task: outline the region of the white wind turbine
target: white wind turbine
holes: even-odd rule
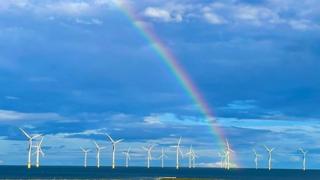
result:
[[[197,157],[198,159],[198,157],[195,152],[196,151],[192,150],[192,168],[195,168],[195,161]]]
[[[227,169],[228,162],[227,155],[227,150],[224,150],[223,154],[224,152],[224,168]]]
[[[110,135],[108,133],[107,135],[112,144],[112,168],[113,170],[116,166],[115,161],[116,156],[115,158],[116,154],[115,156],[116,152],[116,145],[122,141],[124,140],[122,139],[121,139],[114,141]]]
[[[143,147],[144,150],[147,151],[147,168],[150,168],[150,160],[152,160],[152,157],[151,152],[154,146],[155,145],[151,145],[148,147]]]
[[[270,148],[272,149],[268,148],[265,144],[264,146],[267,151],[269,155],[268,162],[268,169],[271,170],[272,162],[272,153],[274,150],[274,148]]]
[[[164,158],[169,157],[165,154],[164,149],[165,148],[162,148],[161,152],[161,156],[160,154],[159,159],[161,159],[161,167],[164,168]]]
[[[226,169],[226,162],[225,164],[226,157],[225,159],[226,155],[225,157],[225,152],[220,153],[219,151],[218,155],[220,158],[220,168],[221,168],[225,167]]]
[[[176,146],[171,146],[175,148],[176,148],[176,169],[179,169],[179,153],[183,158],[183,154],[180,147],[181,140],[181,136],[178,141]]]
[[[31,161],[32,147],[33,145],[32,146],[33,139],[37,138],[37,137],[41,136],[40,134],[31,136],[32,135],[30,135],[25,131],[21,128],[19,128],[22,132],[28,139],[28,156],[27,167],[30,168],[31,168]]]
[[[255,156],[254,160],[255,164],[255,168],[258,169],[258,162],[260,156],[261,158],[261,155],[257,153],[257,152],[254,148],[253,151]]]
[[[104,147],[99,146],[97,142],[95,140],[94,143],[96,147],[97,155],[96,156],[97,164],[97,168],[101,167],[100,166],[100,151],[106,148]]]
[[[80,148],[84,153],[84,166],[86,169],[87,165],[87,155],[89,151],[90,153],[90,150],[89,149],[85,149],[81,147]]]
[[[131,159],[130,154],[131,147],[129,147],[128,150],[123,152],[123,153],[125,156],[126,163],[125,161],[126,164],[125,165],[127,168],[129,165],[129,160]]]
[[[44,154],[41,147],[43,140],[44,136],[43,138],[43,135],[40,141],[37,145],[36,145],[32,147],[36,148],[36,153],[35,151],[36,157],[36,167],[39,167],[40,165],[40,153],[43,158],[44,156]]]
[[[189,158],[189,168],[192,168],[192,164],[194,152],[193,153],[192,145],[191,145],[188,152],[184,155],[187,155]]]
[[[232,152],[234,152],[230,147],[228,140],[227,138],[226,141],[226,152],[225,150],[226,154],[227,167],[228,171],[230,168],[230,156]]]
[[[303,155],[303,171],[307,170],[306,169],[306,156],[308,152],[308,151],[303,150],[305,149],[300,148],[299,150]]]

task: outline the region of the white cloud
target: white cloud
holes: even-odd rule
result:
[[[248,110],[258,108],[255,104],[256,102],[253,100],[237,100],[233,101],[227,105],[227,107],[220,108],[220,109],[235,110]]]
[[[202,163],[198,163],[197,166],[202,167],[219,168],[221,167],[221,162],[210,163],[206,163],[200,162]],[[236,164],[231,162],[230,165],[231,168],[236,168],[239,166]]]
[[[64,118],[58,114],[54,113],[26,113],[14,111],[8,110],[1,110],[0,108],[0,121],[11,121],[28,120],[61,120]]]
[[[54,134],[54,136],[62,138],[66,138],[71,136],[80,135],[84,135],[88,136],[93,135],[105,135],[107,130],[106,128],[101,128],[99,129],[91,129],[80,132],[74,133],[60,133]]]
[[[318,29],[320,28],[320,26],[312,23],[311,21],[307,20],[291,20],[290,19],[289,24],[293,29],[300,30]]]
[[[89,3],[85,2],[56,2],[54,3],[46,4],[45,9],[47,11],[54,13],[72,15],[80,15],[84,13],[88,13],[91,9],[91,5]]]
[[[94,18],[87,20],[77,18],[76,21],[76,23],[80,24],[89,25],[102,25],[103,23],[104,22],[98,19]]]
[[[162,124],[159,118],[155,116],[148,116],[144,118],[144,122],[147,124],[153,125],[156,124]]]
[[[166,10],[158,8],[153,7],[149,7],[147,8],[146,8],[144,12],[145,16],[161,20],[168,22],[172,20],[171,13]]]
[[[14,96],[6,96],[4,97],[8,100],[19,100],[21,98]]]
[[[174,2],[168,3],[154,7],[149,7],[144,10],[144,15],[148,17],[166,22],[187,20],[200,18],[203,19],[209,23],[217,25],[227,24],[234,25],[251,25],[261,27],[273,27],[281,25],[285,25],[296,30],[307,30],[318,29],[319,26],[315,19],[320,16],[315,7],[319,6],[319,1],[309,0],[300,7],[300,3],[290,0],[283,2],[282,1],[270,0],[262,5],[257,4],[243,3],[234,0],[222,1],[218,0],[210,4],[199,3],[185,4],[175,4]],[[291,15],[284,15],[289,14]]]
[[[12,10],[16,9],[21,10],[21,9],[26,10],[31,13],[42,15],[58,15],[75,16],[90,15],[95,14],[101,10],[107,8],[113,7],[117,4],[117,0],[81,0],[83,1],[71,0],[58,1],[52,0],[41,1],[21,0],[9,0],[11,1],[4,0],[0,0],[0,10]]]
[[[0,10],[15,8],[23,8],[27,7],[27,4],[28,6],[30,2],[28,1],[30,0],[0,0]]]
[[[226,20],[225,20],[221,17],[213,13],[207,12],[204,13],[204,17],[209,23],[216,24],[223,24],[227,23]]]
[[[181,22],[184,20],[185,14],[187,10],[191,9],[189,5],[176,4],[171,2],[167,3],[166,2],[163,6],[159,7],[149,7],[145,8],[144,13],[145,16],[153,19],[158,20],[165,22]]]

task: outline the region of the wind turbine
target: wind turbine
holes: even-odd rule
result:
[[[97,142],[95,140],[94,143],[96,147],[97,155],[96,156],[97,164],[97,168],[101,167],[100,166],[100,151],[106,148],[104,147],[99,146]]]
[[[116,144],[117,144],[123,141],[123,139],[121,139],[114,141],[110,135],[108,134],[106,134],[111,142],[112,144],[112,169],[116,168],[115,167],[115,158]]]
[[[224,150],[223,154],[224,152],[224,168],[227,169],[227,163],[228,165],[227,156],[227,150]]]
[[[192,148],[192,144],[189,149],[189,150],[185,155],[189,156],[189,168],[192,168],[193,155],[194,153]]]
[[[30,135],[25,131],[21,128],[19,128],[22,132],[28,139],[28,156],[27,167],[30,168],[31,168],[31,159],[32,149],[32,145],[33,139],[37,138],[37,137],[41,136],[40,134],[31,136],[32,135]]]
[[[268,163],[268,169],[271,170],[271,166],[272,164],[271,165],[272,161],[272,153],[274,150],[274,148],[270,148],[272,149],[268,148],[265,144],[264,146],[266,150],[267,150],[269,154]]]
[[[84,153],[84,166],[86,169],[87,165],[87,155],[89,151],[90,153],[90,150],[89,149],[85,149],[81,147],[80,148]]]
[[[129,165],[129,161],[131,158],[130,157],[130,153],[131,147],[129,147],[127,151],[123,152],[123,153],[125,156],[126,162],[125,166],[128,167]]]
[[[182,137],[180,137],[177,143],[177,146],[171,146],[175,148],[176,148],[176,169],[179,169],[179,153],[183,158],[183,154],[180,148],[181,138]]]
[[[160,154],[159,159],[161,159],[161,167],[164,168],[164,158],[168,157],[164,152],[164,148],[162,148],[161,152],[161,156]]]
[[[147,168],[150,168],[150,160],[152,160],[152,157],[151,152],[154,146],[155,145],[151,145],[148,147],[143,147],[143,149],[147,151]]]
[[[308,151],[303,150],[305,149],[300,148],[299,150],[303,155],[303,171],[307,170],[306,169],[306,156],[308,152]]]
[[[197,157],[198,159],[198,157],[195,152],[196,151],[192,150],[192,168],[195,168],[195,161]]]
[[[227,167],[228,171],[230,168],[230,156],[232,152],[234,152],[230,147],[228,140],[227,138],[226,141],[226,152],[225,150],[226,154]]]
[[[225,159],[226,155],[225,157],[225,152],[220,153],[219,151],[218,155],[220,158],[220,168],[226,167],[226,163],[224,163],[224,162],[226,158]]]
[[[43,138],[43,135],[40,141],[37,145],[33,146],[34,147],[36,148],[36,153],[35,151],[36,157],[36,167],[38,168],[40,164],[40,154],[41,154],[43,158],[44,156],[44,154],[41,147],[43,140],[44,136]]]
[[[261,155],[257,153],[255,149],[253,149],[253,150],[255,157],[254,161],[255,163],[255,168],[258,169],[258,160],[260,156],[261,158]]]

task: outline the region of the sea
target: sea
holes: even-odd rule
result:
[[[123,180],[157,180],[165,178],[188,178],[193,179],[202,178],[216,180],[320,180],[320,170],[308,170],[304,171],[300,170],[280,169],[274,169],[270,171],[266,169],[234,169],[228,170],[217,168],[195,168],[191,169],[187,168],[181,168],[177,170],[174,168],[160,168],[154,167],[148,169],[144,167],[131,167],[127,168],[123,167],[118,167],[115,169],[111,169],[111,167],[102,167],[98,168],[94,167],[90,167],[56,166],[44,166],[37,168],[28,169],[24,166],[0,166],[0,179],[98,179]]]

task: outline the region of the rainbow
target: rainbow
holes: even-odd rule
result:
[[[143,23],[139,22],[143,22],[136,14],[133,10],[125,0],[118,0],[118,5],[124,12],[129,19],[136,28],[141,35],[151,44],[156,53],[160,56],[164,63],[170,70],[177,80],[182,86],[186,91],[187,93],[199,108],[201,112],[210,125],[213,133],[216,139],[218,145],[221,149],[225,147],[225,137],[223,133],[219,127],[214,117],[213,113],[209,107],[208,103],[205,100],[203,96],[194,84],[191,79],[181,65],[180,65],[178,60],[173,54],[162,42],[156,34],[148,27]]]

